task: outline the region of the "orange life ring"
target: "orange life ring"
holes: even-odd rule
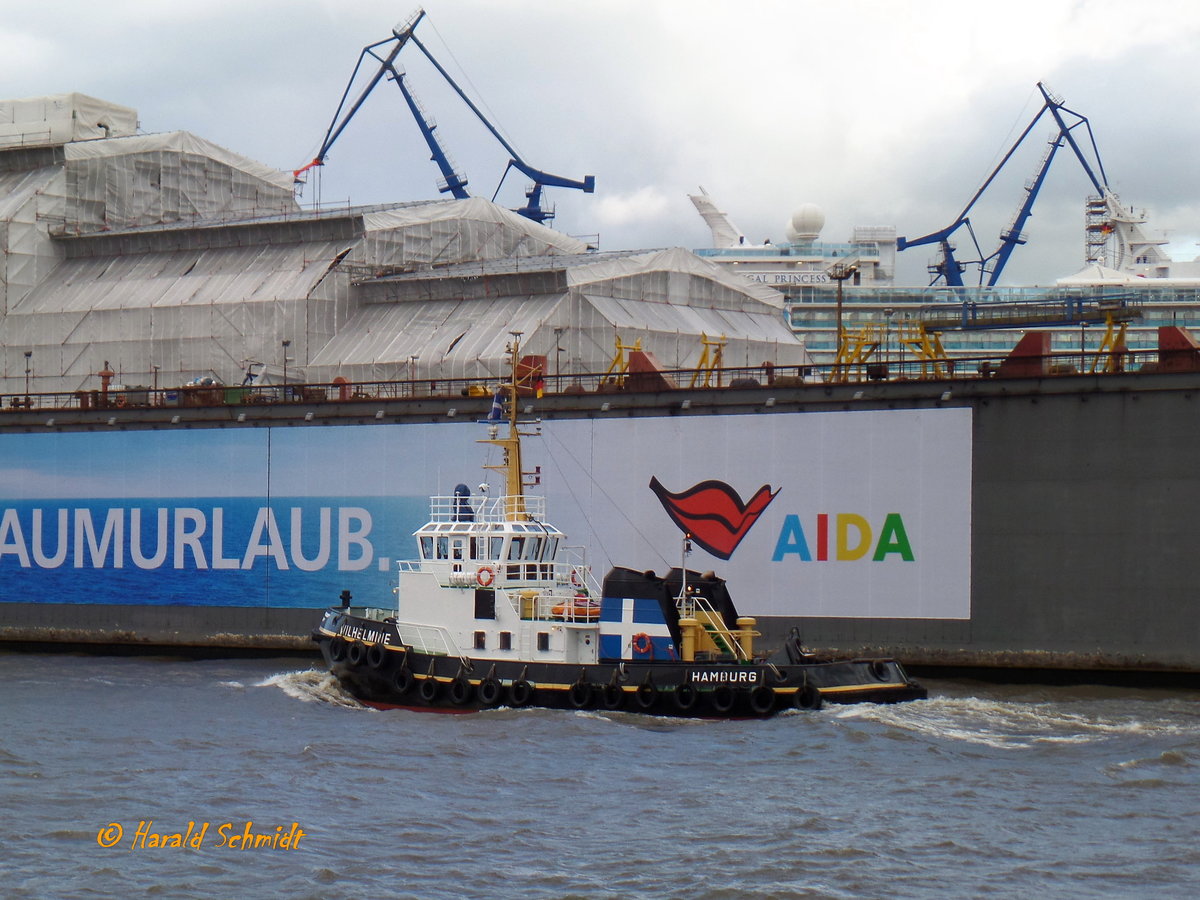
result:
[[[482,587],[488,587],[494,582],[495,576],[495,572],[490,566],[482,566],[477,570],[476,577],[477,584]]]
[[[652,638],[646,633],[637,633],[632,638],[632,647],[635,652],[643,654],[649,653],[652,647]]]

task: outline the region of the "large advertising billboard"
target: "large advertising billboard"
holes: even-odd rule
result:
[[[412,534],[427,518],[429,497],[491,480],[491,494],[500,493],[498,477],[481,466],[499,462],[496,448],[479,444],[484,425],[447,423],[153,430],[2,435],[0,443],[0,601],[228,606],[317,607],[333,604],[342,590],[350,590],[356,603],[389,606],[397,561],[415,556]],[[920,410],[548,420],[524,443],[525,469],[538,471],[532,492],[546,496],[547,518],[580,546],[600,577],[612,564],[663,571],[682,562],[684,531],[693,535],[687,566],[724,576],[741,610],[753,615],[930,618],[970,618],[971,412],[968,408]]]

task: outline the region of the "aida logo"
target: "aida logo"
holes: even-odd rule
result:
[[[748,502],[743,502],[738,492],[728,484],[714,480],[703,481],[679,493],[669,492],[653,475],[649,487],[656,495],[670,517],[683,532],[691,534],[692,540],[709,553],[723,560],[728,560],[749,531],[778,493],[772,492],[769,485],[762,485]]]
[[[870,554],[871,561],[882,561],[893,555],[904,561],[914,561],[914,552],[900,513],[888,513],[874,529],[867,517],[854,513],[839,513],[835,515],[821,513],[816,516],[815,528],[807,534],[799,516],[791,513],[785,516],[772,558],[773,562],[779,562],[793,555],[804,561],[852,561],[864,559]]]

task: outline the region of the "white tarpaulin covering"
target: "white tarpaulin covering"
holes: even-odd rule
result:
[[[472,199],[403,205],[363,215],[363,233],[359,249],[351,255],[351,261],[363,261],[370,265],[418,270],[482,259],[497,259],[559,253],[581,253],[586,246],[578,240],[533,223],[511,211],[482,199]]]
[[[68,144],[66,150],[65,178],[59,183],[65,229],[86,232],[98,227],[122,228],[189,220],[238,212],[263,214],[298,210],[292,190],[292,176],[250,160],[184,131]]]
[[[49,145],[136,134],[137,114],[135,110],[78,93],[65,94],[25,99],[0,101],[0,148],[19,146]]]
[[[612,360],[617,340],[628,346],[638,341],[668,369],[695,368],[703,349],[700,336],[725,340],[724,361],[731,366],[759,365],[763,360],[786,366],[811,362],[781,318],[777,292],[751,284],[680,248],[642,253],[590,254],[449,267],[426,281],[410,276],[365,287],[364,306],[312,360],[307,372],[323,381],[339,375],[354,381],[407,378],[411,370],[420,377],[438,379],[500,377],[505,369],[508,332],[521,331],[524,351],[547,357],[550,374],[602,373]]]
[[[204,375],[239,384],[247,367],[282,368],[285,339],[290,373],[303,369],[309,381],[495,377],[503,372],[509,331],[523,331],[526,350],[552,358],[563,374],[606,370],[617,342],[641,344],[670,369],[695,366],[701,352],[700,335],[726,340],[726,365],[802,364],[808,357],[782,321],[782,298],[775,291],[739,278],[683,250],[589,255],[584,244],[482,199],[435,201],[320,212],[301,211],[294,202],[290,173],[276,171],[185,132],[81,140],[78,131],[61,145],[0,149],[0,352],[0,392],[23,392],[28,365],[34,391],[71,391],[98,387],[97,373],[107,362],[123,385],[179,385]],[[137,123],[134,113],[109,125],[115,135]],[[99,122],[99,112],[80,100],[73,107]]]
[[[1098,264],[1091,264],[1075,274],[1058,279],[1056,283],[1061,286],[1086,285],[1144,284],[1147,279]]]

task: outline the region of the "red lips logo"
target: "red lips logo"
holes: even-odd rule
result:
[[[653,475],[649,485],[673,521],[705,550],[720,559],[728,560],[742,540],[779,491],[772,492],[769,485],[763,485],[748,502],[743,502],[738,492],[726,483],[714,480],[703,481],[679,493],[669,492]]]

